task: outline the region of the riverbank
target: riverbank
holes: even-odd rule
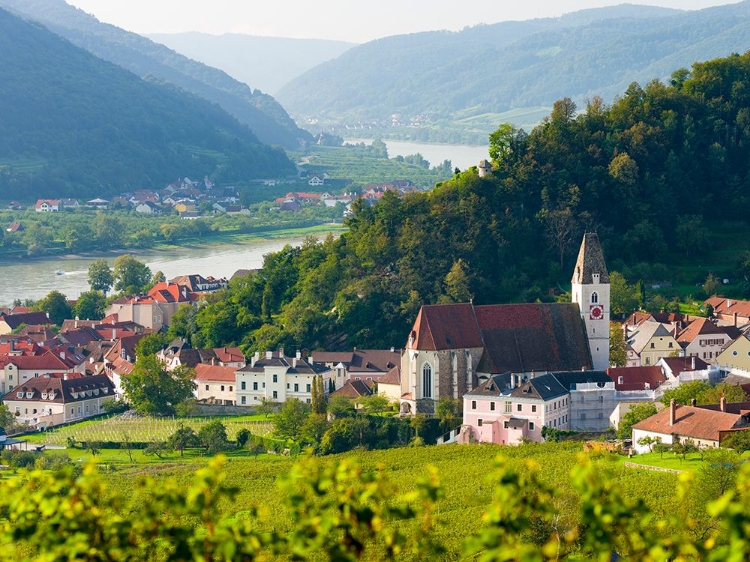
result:
[[[12,265],[20,262],[29,263],[50,261],[92,259],[100,258],[113,259],[125,253],[133,253],[141,255],[157,254],[161,252],[177,250],[200,250],[225,246],[247,245],[259,242],[312,236],[322,238],[331,233],[337,236],[347,231],[347,227],[340,223],[323,223],[312,226],[289,228],[275,228],[261,229],[248,232],[234,231],[220,231],[207,233],[203,235],[174,240],[172,243],[158,243],[151,247],[142,249],[132,248],[123,248],[100,251],[37,256],[17,255],[5,255],[0,252],[0,266]]]

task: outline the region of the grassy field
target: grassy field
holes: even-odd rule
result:
[[[155,442],[166,441],[176,430],[181,423],[191,427],[197,432],[205,425],[218,419],[226,426],[228,438],[234,441],[238,430],[245,428],[255,435],[268,436],[272,430],[272,423],[262,415],[255,416],[182,418],[125,418],[117,416],[82,422],[54,429],[44,433],[33,434],[25,437],[30,443],[43,443],[56,446],[65,446],[70,438],[77,442],[93,441],[106,442],[118,442],[128,439],[133,442]]]

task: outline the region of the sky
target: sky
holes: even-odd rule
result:
[[[624,0],[529,0],[522,2],[504,0],[327,0],[65,0],[71,4],[107,23],[141,34],[195,31],[212,34],[233,33],[279,37],[332,39],[360,43],[387,36],[439,29],[460,30],[467,26],[511,20],[523,20],[542,17],[554,17],[582,9],[621,4]],[[733,3],[733,0],[629,0],[633,3],[690,10]]]

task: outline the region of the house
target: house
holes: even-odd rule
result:
[[[746,410],[741,414],[729,413],[721,409],[718,411],[701,407],[678,405],[672,400],[669,406],[656,414],[632,426],[632,437],[634,449],[639,453],[649,452],[649,445],[638,443],[644,438],[659,439],[663,444],[671,445],[687,441],[691,441],[700,448],[715,448],[720,445],[721,433],[740,428],[744,428],[750,426],[750,413]]]
[[[100,198],[96,198],[86,202],[87,206],[97,209],[105,210],[109,208],[109,203],[107,200]]]
[[[194,366],[196,387],[195,392],[196,400],[213,404],[230,405],[235,405],[237,397],[235,391],[236,383],[236,372],[237,368],[211,364],[205,364],[201,363]]]
[[[746,332],[730,343],[720,352],[716,359],[716,363],[720,366],[743,371],[750,373],[750,334]]]
[[[0,335],[6,335],[11,333],[22,325],[38,325],[49,326],[55,324],[49,318],[47,314],[43,312],[27,312],[29,313],[11,314],[0,313]]]
[[[162,209],[158,205],[151,201],[146,201],[139,204],[135,207],[135,211],[142,214],[157,215],[162,214]]]
[[[60,212],[63,208],[61,200],[39,199],[35,205],[35,212]]]
[[[332,370],[336,389],[340,388],[349,380],[361,380],[367,382],[378,382],[388,374],[392,369],[401,363],[401,351],[392,350],[360,350],[355,348],[352,352],[313,352],[309,358],[313,363],[324,365]]]
[[[199,212],[192,210],[194,211],[184,211],[179,214],[180,218],[186,220],[195,220],[199,218],[201,216]]]
[[[349,380],[340,388],[329,395],[331,397],[338,396],[353,400],[372,395],[373,391],[372,387],[362,380],[356,379],[354,380]]]
[[[655,365],[661,358],[673,356],[680,356],[682,349],[666,325],[658,322],[647,321],[640,325],[637,331],[632,334],[626,342],[627,366],[648,366]]]
[[[62,199],[61,200],[61,204],[63,208],[79,208],[80,204],[78,200],[77,199],[69,198],[64,198]]]
[[[3,396],[3,401],[20,423],[27,423],[39,430],[73,421],[77,421],[100,414],[104,411],[102,405],[105,400],[111,400],[114,395],[114,386],[106,375],[96,375],[87,377],[79,376],[61,376],[33,378],[12,389]]]
[[[170,283],[186,288],[191,293],[207,293],[217,291],[227,286],[228,282],[226,278],[216,279],[210,276],[207,278],[197,274],[185,275],[176,277],[170,280]]]
[[[49,351],[47,351],[39,355],[27,355],[0,357],[0,393],[8,392],[17,386],[23,384],[32,379],[52,373],[71,373],[75,372],[75,366],[66,361],[65,356],[61,357]]]
[[[250,365],[236,371],[237,405],[258,405],[263,399],[283,404],[288,398],[295,398],[307,403],[311,403],[312,396],[311,392],[313,380],[318,375],[322,376],[324,390],[327,394],[332,373],[328,367],[311,363],[302,358],[299,351],[295,357],[286,357],[282,348],[277,352],[267,351],[262,357],[258,352],[252,357]]]
[[[665,312],[652,313],[637,311],[629,316],[622,324],[626,335],[626,339],[630,337],[644,322],[657,322],[666,325],[671,334],[675,335],[681,330],[685,328],[690,321],[690,317],[679,313]]]
[[[384,377],[380,378],[377,384],[377,390],[379,395],[382,395],[389,399],[390,402],[399,403],[401,396],[401,368],[399,364],[390,370]]]
[[[325,181],[324,177],[319,175],[314,175],[309,178],[308,183],[311,186],[315,186],[315,187],[324,185]]]
[[[716,367],[711,367],[703,360],[695,356],[689,357],[674,357],[662,358],[657,364],[662,370],[667,379],[672,386],[698,380],[708,381],[712,384],[718,383],[721,375],[720,371]]]
[[[713,315],[718,321],[719,325],[727,325],[737,327],[744,327],[750,325],[750,301],[743,301],[721,297],[713,297],[706,300],[704,304],[713,308]]]
[[[463,422],[458,439],[460,443],[478,442],[500,444],[519,444],[526,440],[542,442],[542,428],[546,426],[561,430],[570,429],[570,396],[564,386],[551,374],[546,374],[524,381],[517,375],[506,375],[493,375],[476,388],[464,395],[463,402]]]
[[[116,314],[120,322],[133,322],[145,328],[157,331],[164,326],[169,326],[174,315],[180,308],[191,304],[197,300],[198,296],[190,292],[184,287],[168,282],[163,282],[155,285],[145,296],[141,295],[120,298],[110,303],[105,312],[107,316]]]
[[[696,318],[689,323],[686,328],[679,332],[676,338],[683,350],[684,357],[697,357],[709,363],[715,363],[717,358],[726,345],[730,343],[732,339],[725,329],[717,326],[707,318]]]
[[[6,228],[6,232],[10,233],[19,232],[23,230],[23,225],[19,222],[13,222]]]

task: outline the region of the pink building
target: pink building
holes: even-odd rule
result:
[[[570,395],[568,390],[551,374],[530,378],[509,374],[494,375],[475,389],[464,395],[464,416],[459,438],[460,443],[479,442],[501,444],[519,444],[525,439],[537,442],[543,441],[541,432],[544,426],[562,430],[570,429]]]

